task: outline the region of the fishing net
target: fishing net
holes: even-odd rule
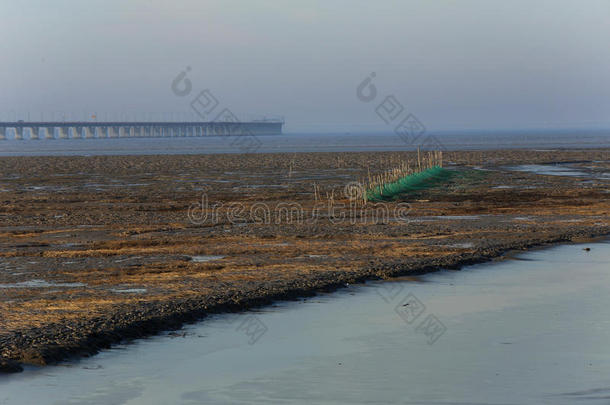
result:
[[[449,177],[451,172],[439,166],[435,166],[421,172],[412,174],[404,177],[394,182],[375,187],[374,189],[367,191],[367,199],[370,201],[375,201],[391,199],[398,195],[428,188]]]

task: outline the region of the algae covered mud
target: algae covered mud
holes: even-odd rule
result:
[[[609,194],[610,152],[603,149],[574,151],[525,151],[445,152],[443,166],[451,175],[428,186],[401,192],[394,199],[363,205],[353,201],[345,185],[398,166],[407,159],[417,159],[414,152],[265,154],[251,155],[48,157],[7,157],[0,159],[1,234],[0,245],[0,363],[6,371],[15,371],[24,365],[46,365],[74,355],[88,355],[119,342],[175,328],[212,314],[258,307],[279,300],[306,296],[366,280],[417,274],[489,260],[510,250],[563,241],[577,241],[610,233]],[[266,330],[252,317],[242,327],[246,341],[254,340]],[[527,171],[534,164],[578,173],[569,176]]]

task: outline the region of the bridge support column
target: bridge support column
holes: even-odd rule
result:
[[[108,137],[111,138],[117,138],[118,136],[118,132],[117,127],[111,126],[112,127],[108,127]]]
[[[58,127],[58,131],[59,139],[67,139],[69,138],[68,129],[67,127]]]
[[[86,139],[91,139],[95,137],[95,128],[89,127],[84,127],[85,140]],[[93,132],[92,130],[93,128]]]
[[[72,138],[75,139],[81,139],[82,137],[82,127],[73,127],[72,130]]]
[[[0,140],[6,140],[6,127],[0,127]]]
[[[15,130],[15,139],[18,140],[23,140],[23,136],[24,128],[22,127],[16,127]]]
[[[53,127],[42,127],[42,134],[45,140],[46,139],[55,139],[55,128]]]
[[[38,140],[39,138],[39,128],[37,127],[30,127],[30,139],[34,140]]]

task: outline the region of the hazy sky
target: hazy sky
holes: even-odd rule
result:
[[[138,0],[1,0],[0,5],[1,26],[0,119],[7,119],[12,112],[38,119],[42,113],[89,115],[152,113],[189,113],[191,100],[202,90],[209,89],[221,103],[241,117],[285,116],[287,131],[323,131],[392,130],[375,113],[376,106],[388,95],[392,95],[430,129],[553,127],[610,127],[610,0],[413,1],[353,0],[298,1],[278,0],[180,0],[176,1]],[[356,97],[356,87],[373,71],[378,98],[366,104]],[[171,90],[172,80],[188,66],[193,93],[179,98]]]

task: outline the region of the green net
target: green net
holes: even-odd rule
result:
[[[367,191],[367,199],[370,201],[376,201],[380,200],[391,199],[400,194],[416,191],[428,188],[449,177],[451,172],[439,166],[435,166],[418,173],[412,174],[404,177],[394,182],[379,186]]]

